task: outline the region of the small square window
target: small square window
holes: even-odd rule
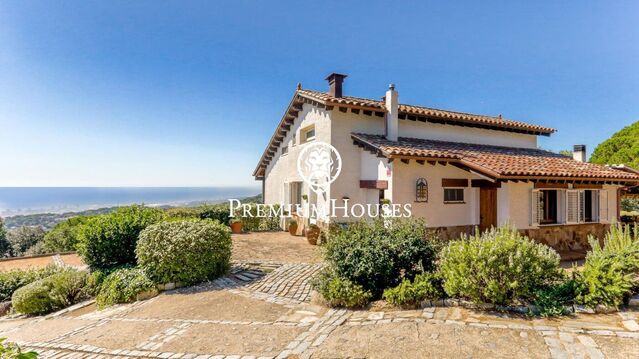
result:
[[[314,124],[310,126],[305,128],[300,131],[301,137],[301,143],[305,143],[311,141],[315,139],[315,131]]]
[[[444,202],[447,203],[463,203],[464,201],[464,189],[462,188],[444,188]]]

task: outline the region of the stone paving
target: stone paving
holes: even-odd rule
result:
[[[42,358],[130,358],[135,357],[173,359],[247,358],[312,358],[359,357],[369,358],[466,357],[626,358],[639,356],[639,312],[631,311],[609,314],[579,314],[555,319],[533,318],[520,315],[474,311],[459,307],[429,307],[415,310],[375,309],[357,311],[325,308],[310,303],[310,280],[321,268],[322,264],[241,262],[234,266],[228,276],[197,286],[169,291],[146,301],[112,307],[102,311],[95,311],[89,301],[83,308],[44,317],[0,320],[0,335],[38,352]]]

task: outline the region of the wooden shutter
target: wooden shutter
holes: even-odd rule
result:
[[[532,190],[531,192],[530,211],[531,215],[530,217],[531,221],[531,225],[538,226],[540,222],[543,217],[543,209],[541,201],[541,192],[538,190]]]
[[[578,223],[580,219],[580,191],[576,190],[566,190],[566,223],[573,224]]]
[[[607,222],[609,221],[608,204],[608,191],[606,190],[600,190],[599,193],[599,222]]]
[[[585,222],[585,191],[581,190],[577,192],[579,192],[579,212],[578,210],[579,216],[579,223],[581,223]]]

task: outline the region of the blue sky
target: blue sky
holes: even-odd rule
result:
[[[0,1],[0,186],[205,186],[256,185],[250,174],[299,81],[307,88],[325,90],[324,76],[333,71],[348,74],[344,94],[380,98],[390,82],[396,83],[401,102],[461,111],[495,115],[555,127],[560,131],[550,138],[541,138],[540,146],[555,150],[566,149],[577,143],[587,143],[589,151],[613,133],[639,119],[639,27],[636,20],[639,13],[639,1],[602,1],[469,2],[314,1],[223,1],[58,1]]]

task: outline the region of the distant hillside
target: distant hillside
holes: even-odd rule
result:
[[[58,223],[73,217],[80,216],[92,216],[110,213],[119,207],[107,207],[105,208],[93,209],[76,212],[54,213],[44,213],[12,216],[4,218],[5,227],[8,229],[18,228],[24,226],[42,226],[45,230],[49,230]],[[163,205],[156,207],[164,209],[182,207],[195,207],[206,204],[213,204],[225,202],[226,201],[198,201],[194,202],[190,202],[182,206]],[[262,198],[261,194],[244,198],[240,200],[245,203],[262,203]]]

